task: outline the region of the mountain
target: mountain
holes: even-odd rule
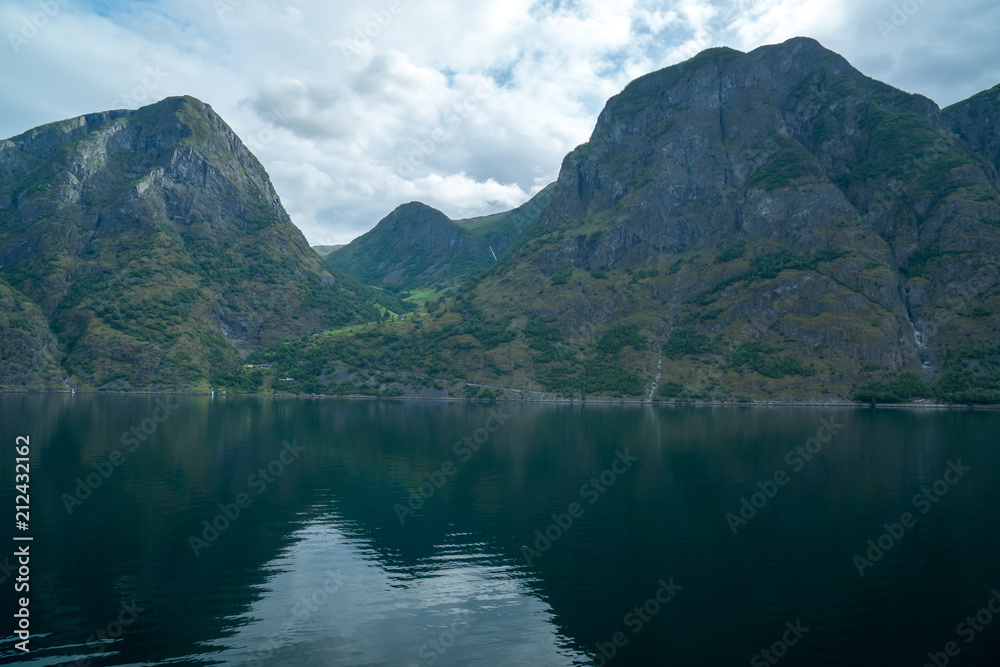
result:
[[[798,38],[745,53],[722,47],[637,79],[607,103],[588,142],[568,154],[542,213],[501,258],[445,303],[387,331],[306,339],[269,357],[277,365],[308,360],[328,378],[334,371],[370,387],[374,371],[386,373],[378,382],[405,391],[412,385],[448,380],[515,395],[511,388],[568,396],[592,395],[729,400],[900,400],[928,397],[967,402],[1000,401],[1000,192],[998,188],[998,92],[996,88],[942,111],[926,97],[909,94],[864,76],[840,56],[810,39]],[[401,256],[411,242],[384,238],[371,246],[368,266],[422,275],[429,263]],[[447,229],[457,239],[456,225],[416,204],[404,208],[411,229]],[[311,391],[344,391],[325,381],[315,381]],[[372,270],[363,279],[386,279]]]
[[[340,270],[366,284],[381,286],[401,291],[430,287],[438,289],[455,286],[475,276],[496,262],[538,219],[554,192],[554,186],[550,186],[516,209],[484,217],[454,221],[439,211],[419,202],[412,202],[399,207],[383,219],[370,231],[336,252],[326,255],[327,266]]]
[[[964,140],[969,147],[982,155],[987,162],[993,166],[995,170],[1000,171],[1000,130],[997,126],[997,119],[1000,114],[1000,84],[969,99],[951,106],[942,111],[946,126],[951,132]]]
[[[64,378],[72,387],[114,389],[207,388],[213,370],[230,368],[248,353],[304,334],[380,318],[379,293],[325,267],[289,218],[262,166],[211,107],[190,97],[172,98],[138,110],[97,113],[39,127],[0,144],[0,388],[65,388]]]
[[[312,246],[313,250],[318,254],[319,254],[321,258],[325,258],[332,253],[342,249],[346,245],[318,245],[316,246]]]
[[[494,261],[485,243],[437,210],[416,201],[400,206],[377,224],[375,228],[325,259],[328,266],[336,268],[364,283],[406,289],[423,285],[431,282],[446,283],[480,272]]]

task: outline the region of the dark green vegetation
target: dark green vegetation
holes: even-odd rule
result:
[[[95,114],[38,128],[0,144],[0,388],[65,389],[64,378],[75,388],[106,389],[207,388],[212,369],[230,369],[248,352],[321,329],[379,319],[378,301],[401,308],[399,302],[342,274],[330,274],[289,219],[260,164],[211,108],[192,98],[172,98],[137,111]]]
[[[943,400],[956,403],[979,404],[1000,404],[1000,346],[994,347],[962,348],[950,357],[939,379],[937,387],[937,395]]]
[[[415,201],[399,207],[375,226],[372,230],[341,249],[327,254],[325,260],[328,266],[344,271],[365,283],[399,291],[431,286],[437,289],[456,286],[478,274],[493,264],[519,239],[528,228],[535,224],[552,196],[555,186],[551,186],[520,207],[511,211],[484,217],[453,221],[437,210]]]
[[[486,243],[435,209],[420,203],[413,202],[399,207],[383,220],[371,231],[326,258],[327,265],[344,271],[363,282],[398,289],[410,289],[430,284],[441,285],[452,285],[487,268],[494,261]]]
[[[714,48],[685,63],[639,78],[608,103],[589,142],[568,155],[544,211],[500,259],[446,297],[434,300],[393,331],[408,349],[441,351],[443,357],[400,367],[399,386],[407,386],[408,376],[471,382],[497,389],[518,388],[571,397],[590,395],[639,397],[651,390],[659,367],[661,378],[654,397],[685,400],[913,400],[986,401],[1000,388],[991,385],[988,359],[967,365],[967,350],[1000,345],[1000,223],[1000,197],[996,185],[997,138],[998,104],[995,90],[941,112],[932,102],[869,79],[812,40],[799,39],[747,53]],[[458,334],[456,328],[472,307],[488,321],[507,324],[508,341]],[[373,344],[348,331],[343,337],[376,350],[385,337],[370,326]],[[322,359],[326,379],[337,356]]]
[[[612,327],[605,332],[600,338],[597,343],[597,348],[599,352],[607,355],[616,354],[626,347],[632,347],[636,349],[640,349],[644,346],[645,342],[639,332],[638,326],[631,324],[624,324]]]
[[[313,247],[313,249],[320,257],[325,258],[331,254],[345,247],[344,245],[318,245]]]
[[[854,396],[855,400],[874,403],[901,403],[920,398],[931,398],[935,395],[929,384],[915,372],[907,371],[891,382],[867,385],[859,389]]]
[[[181,251],[174,240],[190,222],[142,236],[144,253],[114,264],[119,286],[162,279],[178,283],[138,301],[107,289],[103,270],[64,270],[50,284],[66,291],[53,303],[42,298],[43,290],[3,263],[11,304],[22,296],[35,305],[12,318],[9,348],[23,351],[12,369],[43,377],[61,364],[78,377],[95,377],[95,386],[139,385],[116,357],[99,370],[75,361],[83,324],[95,321],[104,329],[168,352],[162,369],[143,375],[181,386],[207,367],[218,386],[235,391],[484,397],[590,396],[691,400],[900,401],[927,399],[990,404],[1000,392],[995,351],[1000,342],[1000,193],[997,188],[1000,112],[996,88],[947,109],[865,77],[842,58],[806,38],[746,53],[720,48],[637,80],[608,102],[589,141],[566,156],[558,180],[518,210],[457,222],[420,203],[402,205],[364,236],[325,259],[374,291],[336,275],[334,292],[307,247],[292,261],[276,252],[269,228],[259,217],[277,197],[237,189],[228,195],[241,203],[232,235],[219,239],[185,232]],[[14,239],[3,246],[18,249],[21,266],[44,261],[78,267],[74,254]],[[46,179],[27,179],[0,198],[5,230],[13,230],[13,203],[40,191]],[[263,268],[307,272],[301,280],[276,279],[272,291],[298,289],[287,298],[264,297]],[[190,132],[178,146],[213,145],[209,130],[189,119]],[[216,309],[190,301],[207,280],[217,286]],[[165,279],[138,256],[171,268]],[[198,342],[198,357],[179,341],[193,334]],[[48,331],[34,326],[39,311],[51,319]],[[65,308],[93,317],[52,315]],[[277,304],[283,318],[263,316]],[[23,355],[29,341],[40,354]],[[186,324],[196,313],[201,329]],[[104,359],[111,349],[85,358]]]
[[[690,328],[678,328],[671,332],[670,336],[663,346],[663,354],[669,359],[679,359],[685,356],[707,354],[717,352],[717,347],[707,335]]]

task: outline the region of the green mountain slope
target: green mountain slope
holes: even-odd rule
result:
[[[945,122],[951,131],[965,141],[968,146],[981,154],[988,163],[1000,172],[1000,130],[995,123],[1000,113],[1000,85],[942,110]]]
[[[5,311],[0,326],[0,387],[64,388],[63,377],[74,387],[114,389],[207,388],[212,369],[229,367],[250,351],[319,330],[379,318],[375,292],[340,274],[331,275],[287,216],[262,166],[211,108],[190,97],[170,99],[138,110],[93,114],[41,127],[0,143],[0,293],[5,305],[15,303],[21,314]]]
[[[341,249],[346,246],[342,245],[319,245],[317,246],[313,246],[313,250],[322,258],[326,259],[325,258],[334,252]]]
[[[524,204],[512,210],[487,216],[456,221],[456,223],[481,239],[500,257],[516,244],[531,227],[539,220],[558,190],[557,184],[553,183],[546,187]]]
[[[435,209],[415,201],[399,207],[375,226],[372,230],[325,258],[327,265],[340,270],[366,284],[381,286],[399,291],[423,288],[443,289],[456,286],[480,273],[492,265],[538,220],[554,193],[556,186],[550,186],[516,209],[485,217],[454,221]]]
[[[487,246],[481,239],[464,229],[437,210],[420,203],[413,202],[401,206],[381,221],[374,229],[326,258],[327,265],[340,270],[364,283],[402,289],[407,289],[432,283],[445,284],[457,282],[486,268],[494,261]]]
[[[327,378],[338,376],[356,384],[404,389],[434,380],[569,396],[592,395],[702,399],[878,400],[936,395],[952,400],[1000,401],[996,354],[1000,339],[1000,204],[995,165],[998,115],[992,91],[942,112],[932,102],[865,77],[840,56],[805,38],[746,52],[713,48],[686,62],[640,78],[607,103],[590,140],[567,156],[543,214],[505,255],[456,296],[415,321],[387,330],[308,338],[267,353],[274,363],[325,369],[309,381],[310,391],[345,391]]]
[[[22,294],[0,279],[0,377],[7,383],[14,383],[19,387],[31,390],[41,390],[61,386],[65,375],[60,367],[58,342],[49,330],[48,321],[43,312]]]

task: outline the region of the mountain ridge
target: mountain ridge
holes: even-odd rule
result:
[[[227,124],[207,105],[191,97],[174,97],[135,111],[116,111],[87,115],[39,127],[0,143],[0,275],[15,301],[19,295],[37,306],[46,319],[45,332],[37,321],[25,331],[8,323],[0,335],[6,345],[33,335],[44,349],[51,349],[49,335],[58,341],[57,368],[41,377],[0,376],[3,387],[53,388],[53,375],[74,387],[118,389],[208,388],[212,368],[227,368],[250,351],[326,327],[377,319],[376,293],[341,274],[331,275],[288,217],[264,169]]]
[[[550,203],[510,251],[451,298],[429,310],[408,335],[423,337],[428,344],[400,350],[385,369],[566,396],[609,395],[722,400],[832,399],[908,393],[928,396],[933,385],[949,395],[993,401],[1000,387],[992,362],[998,344],[1000,225],[1000,196],[990,162],[993,133],[968,145],[954,127],[970,136],[978,118],[996,116],[989,94],[941,111],[934,102],[866,77],[843,58],[806,37],[744,53],[722,47],[637,79],[607,103],[589,140],[565,157]],[[315,341],[302,343],[299,356],[339,364],[337,354]],[[366,341],[343,336],[336,345],[363,357]],[[988,373],[968,373],[970,358]],[[395,339],[385,333],[374,340],[393,346]]]
[[[458,222],[419,202],[401,205],[361,238],[325,258],[327,269],[293,227],[258,162],[192,100],[171,101],[158,133],[110,133],[94,145],[73,143],[72,160],[22,162],[41,177],[12,185],[10,174],[21,156],[0,145],[0,302],[19,312],[0,321],[0,376],[29,372],[49,382],[66,367],[72,384],[104,388],[172,386],[195,379],[169,370],[208,363],[207,377],[218,387],[242,391],[342,394],[499,397],[531,395],[698,401],[879,401],[916,399],[1000,403],[1000,293],[999,86],[946,108],[865,76],[842,57],[807,37],[743,52],[719,47],[635,80],[605,104],[589,141],[567,154],[555,182],[514,211]],[[140,277],[173,276],[172,303],[142,302],[145,309],[176,318],[168,328],[120,311],[131,299],[111,296],[96,258],[111,253],[107,241],[143,221],[165,221],[148,252],[119,257],[118,286]],[[88,338],[111,322],[138,342],[167,347],[173,356],[157,371],[140,348],[123,360],[116,336]],[[117,142],[143,149],[120,160],[153,159],[161,175],[144,162],[128,177],[102,172],[101,159]],[[84,239],[88,254],[67,244],[54,251],[32,229],[38,224]],[[203,349],[171,346],[191,328],[186,309],[197,300]],[[74,206],[87,194],[90,217],[70,226],[58,224],[59,205]],[[387,320],[384,306],[402,315],[401,303],[388,291],[422,295],[405,318]],[[129,126],[128,116],[94,114],[93,124]],[[198,256],[191,270],[170,234]],[[253,255],[245,238],[263,239],[266,257]],[[170,176],[182,180],[181,196],[170,197]],[[243,370],[244,361],[269,365],[267,372]],[[243,243],[230,258],[212,249]],[[56,131],[80,134],[78,118]],[[50,130],[31,136],[36,154]],[[362,287],[338,267],[382,289]],[[263,281],[260,275],[278,269],[281,280]],[[87,224],[110,234],[80,234]],[[91,187],[75,187],[78,172]],[[116,379],[114,366],[132,368]]]
[[[340,270],[364,283],[405,291],[432,285],[439,290],[456,287],[492,265],[535,223],[554,193],[554,184],[543,189],[519,207],[501,213],[469,219],[451,220],[440,211],[420,202],[402,204],[384,218],[370,231],[325,258],[326,265]]]

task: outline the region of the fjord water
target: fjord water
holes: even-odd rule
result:
[[[31,653],[14,650],[12,574],[4,570],[1,663],[107,665],[699,665],[776,664],[799,665],[925,665],[934,653],[955,665],[1000,665],[1000,616],[959,636],[957,625],[985,607],[1000,584],[1000,454],[996,446],[1000,415],[993,412],[824,408],[727,408],[178,397],[168,417],[154,397],[0,395],[2,541],[11,546],[14,515],[14,438],[31,436]],[[107,474],[89,496],[76,504],[77,486],[99,467]],[[880,540],[891,547],[860,574],[856,560]],[[442,485],[430,495],[407,513],[411,492],[429,479]],[[763,506],[745,523],[730,527],[744,497]],[[897,538],[883,535],[908,510],[918,519]],[[794,451],[807,445],[821,450],[809,460]],[[941,654],[950,640],[961,650],[956,658]],[[784,486],[766,484],[781,471],[788,476]],[[924,488],[935,498],[913,503]],[[548,545],[535,531],[557,538]],[[206,520],[223,528],[206,532]]]

